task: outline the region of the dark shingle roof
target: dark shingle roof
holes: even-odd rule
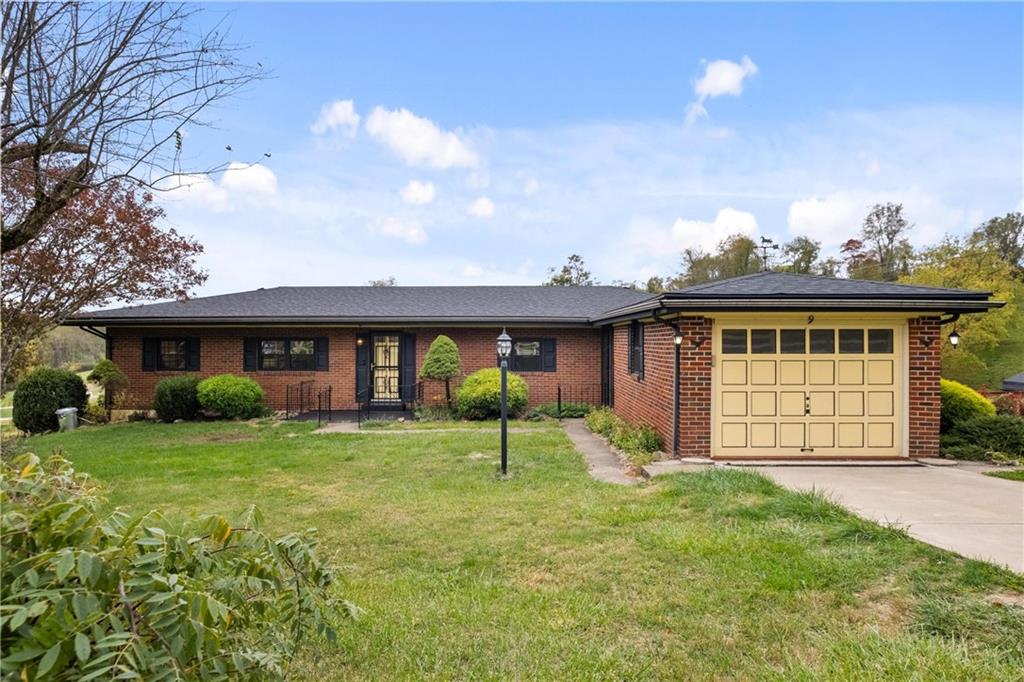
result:
[[[71,324],[152,323],[160,321],[220,322],[243,321],[459,321],[538,321],[584,323],[602,312],[650,298],[651,294],[610,286],[567,287],[513,286],[334,287],[327,286],[281,287],[162,303],[83,313],[72,319]]]
[[[957,289],[874,281],[772,272],[763,272],[699,285],[666,293],[670,297],[700,298],[761,297],[843,298],[891,298],[905,300],[915,298],[987,298],[991,292],[980,292]]]
[[[1017,391],[1024,392],[1024,372],[1019,373],[1006,378],[1002,382],[1002,389],[1006,391]]]

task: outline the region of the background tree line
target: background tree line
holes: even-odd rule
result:
[[[990,291],[1007,305],[983,315],[964,316],[953,324],[963,337],[959,349],[943,348],[943,375],[976,386],[998,387],[1002,379],[1024,369],[1024,314],[1017,301],[1024,301],[1024,213],[1014,212],[987,220],[964,237],[947,236],[937,244],[915,248],[911,241],[913,227],[899,202],[874,205],[863,220],[860,230],[841,245],[838,256],[822,257],[821,242],[800,235],[788,242],[768,249],[768,269],[773,271]],[[722,240],[712,252],[690,247],[682,252],[679,273],[662,277],[654,276],[643,282],[615,280],[611,284],[657,293],[765,271],[762,245],[744,234],[734,234]],[[546,286],[584,286],[598,284],[580,256],[574,253],[561,268],[550,268]]]

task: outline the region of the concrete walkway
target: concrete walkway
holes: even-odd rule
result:
[[[595,478],[602,481],[615,484],[632,485],[638,481],[634,478],[626,475],[618,456],[605,441],[592,433],[585,424],[583,419],[565,419],[562,423],[564,431],[575,447],[584,457],[587,463],[590,474]]]
[[[900,525],[917,539],[968,557],[990,561],[1024,574],[1024,484],[982,475],[971,471],[923,466],[893,467],[794,466],[778,467],[769,466],[756,469],[785,487],[802,491],[814,490],[822,492],[860,516],[882,523]]]

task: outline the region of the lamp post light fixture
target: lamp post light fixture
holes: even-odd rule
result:
[[[678,347],[682,345],[684,338],[682,334],[683,333],[676,333],[673,338],[674,344]]]
[[[954,329],[948,336],[948,340],[952,347],[955,348],[957,347],[960,341],[960,336],[958,332]]]
[[[503,477],[507,474],[507,378],[508,360],[512,347],[512,340],[504,329],[497,339],[497,352],[500,359],[500,384],[501,452],[501,473]]]

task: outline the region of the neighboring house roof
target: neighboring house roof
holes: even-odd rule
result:
[[[426,286],[420,287],[314,286],[310,287],[280,287],[230,294],[84,313],[69,320],[69,324],[94,326],[181,323],[212,323],[367,322],[380,323],[437,322],[549,323],[586,324],[593,317],[607,310],[651,298],[651,294],[613,286],[560,287],[534,286]]]
[[[654,295],[621,287],[603,286],[565,287],[527,286],[377,287],[282,287],[85,313],[81,313],[64,324],[83,326],[122,326],[188,324],[398,323],[593,324],[647,316],[657,311],[772,310],[913,310],[948,313],[977,312],[1004,305],[990,300],[987,292],[765,272]]]
[[[772,272],[763,272],[666,292],[652,298],[603,313],[594,321],[603,322],[642,316],[658,309],[703,311],[782,310],[850,310],[923,311],[947,313],[979,312],[1004,305],[1001,301],[990,301],[991,292],[971,291],[967,290]]]
[[[1002,381],[1002,389],[1006,391],[1013,391],[1024,392],[1024,372],[1019,373],[1006,378]]]

